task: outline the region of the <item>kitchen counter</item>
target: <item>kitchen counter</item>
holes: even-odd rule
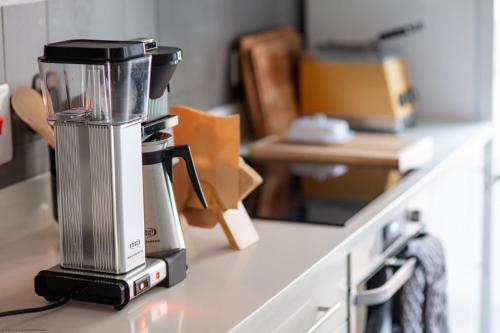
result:
[[[446,169],[464,149],[483,149],[492,139],[492,126],[485,123],[421,125],[407,132],[405,136],[432,136],[434,140],[434,158],[425,168],[410,173],[396,186],[376,199],[351,218],[346,227],[337,227],[270,221],[254,221],[260,237],[259,242],[243,251],[235,252],[229,249],[221,229],[208,230],[191,227],[185,228],[189,270],[187,279],[171,289],[155,288],[132,302],[120,312],[114,311],[111,307],[77,302],[71,302],[62,308],[40,313],[0,318],[0,330],[66,332],[223,332],[235,327],[308,271],[327,257],[346,255],[361,237],[379,227],[387,217],[430,181]],[[58,240],[57,225],[52,218],[48,175],[42,175],[0,191],[0,291],[0,311],[11,309],[44,305],[44,300],[34,294],[33,279],[38,271],[50,267],[58,262]]]

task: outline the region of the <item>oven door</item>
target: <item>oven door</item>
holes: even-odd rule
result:
[[[384,265],[374,274],[368,279],[357,286],[353,294],[352,300],[355,310],[356,326],[356,332],[361,333],[391,333],[398,332],[398,328],[394,326],[393,315],[392,316],[395,296],[404,284],[409,280],[413,273],[416,263],[416,258],[404,259],[399,259],[395,257],[391,257],[385,261]]]

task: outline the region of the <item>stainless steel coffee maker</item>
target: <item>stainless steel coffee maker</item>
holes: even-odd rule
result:
[[[184,248],[172,248],[168,251],[146,252],[145,240],[142,150],[142,142],[147,129],[141,124],[147,120],[150,92],[152,55],[148,53],[144,41],[71,40],[45,45],[44,56],[38,58],[45,106],[49,114],[49,122],[54,126],[56,137],[56,164],[61,260],[60,264],[39,273],[35,279],[35,292],[51,301],[70,296],[74,299],[112,305],[117,309],[123,308],[128,302],[156,285],[169,287],[183,280],[186,275],[186,254]]]

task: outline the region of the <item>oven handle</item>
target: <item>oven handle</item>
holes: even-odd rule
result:
[[[394,295],[410,278],[413,274],[417,262],[416,258],[411,258],[407,260],[402,260],[394,258],[390,258],[385,261],[385,266],[396,266],[400,267],[388,281],[383,285],[377,288],[372,289],[357,293],[353,297],[353,303],[357,306],[370,306],[384,303],[394,296]]]

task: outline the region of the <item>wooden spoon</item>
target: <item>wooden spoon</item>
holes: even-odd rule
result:
[[[45,110],[42,96],[35,90],[28,88],[17,88],[11,97],[11,103],[14,110],[20,118],[34,130],[44,137],[44,138],[52,148],[55,148],[55,135],[54,131],[47,122],[47,113]]]

